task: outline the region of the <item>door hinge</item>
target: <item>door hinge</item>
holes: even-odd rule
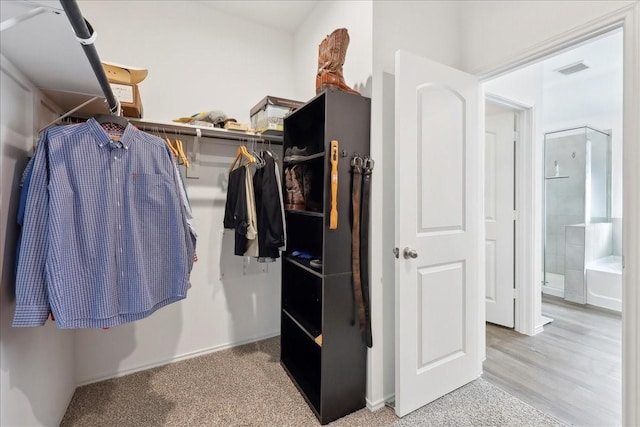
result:
[[[515,210],[513,212],[513,220],[515,221],[519,220],[519,212]]]
[[[395,258],[399,258],[399,248],[397,247],[396,246],[393,250],[393,251]]]
[[[517,288],[513,288],[513,299],[517,299],[518,297],[518,293]]]

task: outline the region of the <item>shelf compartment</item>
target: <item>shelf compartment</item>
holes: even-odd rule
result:
[[[282,180],[283,190],[283,194],[286,194],[287,188],[287,170],[295,171],[295,175],[300,179],[299,183],[304,194],[306,208],[300,210],[307,211],[323,212],[324,208],[323,204],[324,194],[323,192],[324,184],[325,162],[324,157],[318,157],[312,161],[302,162],[297,162],[284,166]],[[303,179],[302,176],[310,178],[308,179]]]
[[[287,256],[296,251],[304,252],[310,254],[315,258],[323,258],[322,247],[323,249],[324,220],[324,216],[299,213],[295,214],[290,211],[285,211],[290,213],[286,214],[287,230]],[[297,212],[308,212],[306,211],[294,211]]]
[[[321,347],[321,337],[319,341],[316,339],[322,335],[316,330],[314,326],[307,322],[304,316],[303,316],[293,309],[292,308],[290,313],[287,309],[283,309],[283,313],[289,317],[307,336],[317,344]]]
[[[311,337],[313,339],[322,333],[322,281],[321,277],[306,270],[301,269],[297,266],[291,263],[286,262],[282,264],[282,275],[284,279],[282,293],[282,308],[288,312],[297,322],[301,324]]]
[[[325,137],[325,101],[324,97],[317,97],[299,109],[290,114],[284,118],[284,132],[283,134],[284,140],[291,142],[285,145],[284,149],[294,146],[301,148],[309,148],[311,152],[321,152],[325,151],[325,147],[324,143]]]
[[[283,314],[282,316],[281,347],[281,363],[295,384],[300,390],[316,414],[320,414],[321,358],[321,348],[300,329],[288,316]]]

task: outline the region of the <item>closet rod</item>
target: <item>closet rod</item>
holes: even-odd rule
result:
[[[60,0],[63,8],[73,28],[79,42],[80,42],[104,94],[110,110],[112,114],[120,115],[120,103],[114,95],[94,44],[96,33],[93,29],[88,21],[83,17],[76,0]]]
[[[161,132],[181,135],[198,136],[245,142],[251,139],[261,140],[278,144],[282,144],[283,136],[246,133],[217,128],[211,128],[199,126],[192,126],[188,125],[150,122],[138,119],[131,119],[130,117],[129,122],[141,130],[149,132]],[[197,134],[200,129],[200,135]]]

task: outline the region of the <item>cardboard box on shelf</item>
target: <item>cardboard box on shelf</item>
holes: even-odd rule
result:
[[[111,63],[103,62],[102,64],[115,97],[119,100],[122,108],[122,115],[126,117],[139,118],[143,118],[143,107],[138,87],[138,83],[145,79],[148,73],[148,70]]]
[[[251,126],[254,131],[267,134],[270,133],[281,133],[283,130],[283,119],[289,114],[304,104],[304,103],[297,101],[281,98],[271,96],[267,96],[250,110],[250,114]]]
[[[247,131],[249,130],[247,125],[242,123],[240,123],[233,121],[226,121],[224,125],[224,129],[238,131]]]

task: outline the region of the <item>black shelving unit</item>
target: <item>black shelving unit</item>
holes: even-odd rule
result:
[[[366,346],[359,331],[355,315],[355,304],[352,287],[350,201],[351,182],[350,163],[353,154],[369,155],[370,135],[370,99],[340,91],[326,90],[284,119],[283,148],[286,156],[288,148],[306,149],[306,154],[283,164],[283,185],[287,186],[284,171],[297,165],[310,171],[311,189],[304,209],[286,211],[287,233],[287,251],[283,256],[282,275],[281,364],[323,425],[365,407],[366,375]],[[331,181],[330,146],[332,139],[339,142],[337,207],[338,205],[338,229],[329,229],[331,202]],[[321,266],[315,266],[305,257],[295,256],[298,251],[323,260]]]

